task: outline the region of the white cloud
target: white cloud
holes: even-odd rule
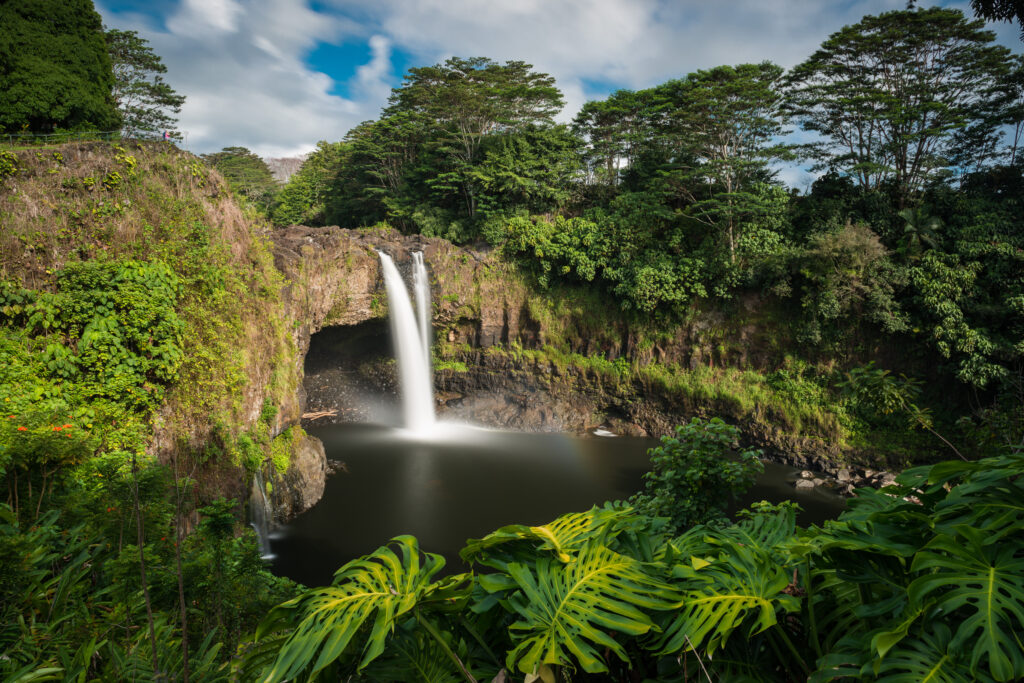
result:
[[[392,69],[391,60],[391,42],[385,37],[381,35],[373,35],[369,40],[369,46],[371,50],[371,58],[370,62],[358,68],[352,85],[353,91],[362,100],[383,103],[390,94],[391,87],[390,78]]]
[[[331,94],[336,84],[330,76],[311,70],[303,59],[318,43],[362,39],[362,29],[346,19],[312,11],[305,0],[255,0],[242,5],[234,0],[185,0],[166,21],[166,29],[154,26],[138,15],[120,16],[99,8],[108,25],[140,31],[168,66],[167,81],[187,98],[179,118],[179,129],[188,132],[188,148],[201,154],[234,145],[245,146],[265,157],[293,156],[311,150],[319,139],[338,140],[356,123],[375,116],[387,91],[380,86],[389,69],[390,46],[385,36],[375,37],[372,60],[351,77],[359,82],[352,100]]]
[[[169,18],[167,24],[172,33],[181,33],[190,32],[194,35],[199,34],[208,35],[216,33],[231,33],[238,30],[238,21],[243,12],[242,7],[234,0],[184,0],[183,5],[175,15]]]
[[[555,76],[562,87],[577,87],[585,78],[628,88],[646,87],[700,68],[769,59],[788,67],[803,59],[832,32],[868,13],[904,8],[906,0],[860,0],[839,4],[815,0],[707,2],[703,0],[522,0],[503,2],[488,0],[379,0],[370,11],[358,0],[334,0],[342,12],[369,11],[381,29],[397,45],[430,63],[450,55],[490,57],[499,60],[522,59]]]

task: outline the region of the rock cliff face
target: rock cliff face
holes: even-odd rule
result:
[[[485,346],[530,336],[532,322],[522,316],[526,290],[510,272],[508,278],[497,277],[494,271],[507,269],[505,265],[481,252],[457,247],[442,239],[403,235],[393,230],[353,231],[334,227],[316,228],[293,226],[274,233],[275,264],[289,281],[285,294],[287,313],[296,325],[296,340],[303,355],[308,349],[310,335],[328,326],[352,325],[387,316],[387,305],[380,273],[378,250],[389,253],[402,271],[408,269],[412,251],[423,251],[431,272],[436,313],[435,326],[459,327],[456,338],[476,346]]]

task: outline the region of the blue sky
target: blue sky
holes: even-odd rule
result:
[[[398,86],[407,67],[437,63],[452,55],[522,60],[555,77],[568,102],[560,118],[568,122],[586,99],[599,99],[618,88],[645,88],[703,67],[769,60],[788,68],[806,58],[830,33],[867,15],[906,7],[906,0],[507,0],[103,0],[95,3],[107,26],[138,31],[164,59],[171,85],[188,97],[179,119],[190,149],[200,154],[233,145],[246,146],[264,157],[297,155],[312,149],[319,140],[340,140],[354,124],[377,117],[392,87]],[[1014,25],[992,24],[1000,42],[1019,52],[1022,47]],[[794,166],[782,173],[789,184],[804,186],[810,176]],[[966,0],[940,3],[970,13]]]

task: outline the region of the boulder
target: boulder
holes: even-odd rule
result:
[[[314,437],[305,435],[297,441],[286,472],[274,482],[271,500],[274,519],[277,523],[283,523],[309,509],[319,501],[324,491],[327,473],[327,460],[322,442]]]

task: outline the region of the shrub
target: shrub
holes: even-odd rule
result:
[[[651,449],[652,470],[644,475],[645,489],[630,499],[640,513],[669,518],[677,530],[723,518],[728,501],[750,487],[763,468],[759,459],[760,451],[743,450],[736,459],[731,457],[738,440],[739,429],[716,418],[706,421],[696,417],[688,424],[677,426],[675,436],[662,436],[662,446]]]

